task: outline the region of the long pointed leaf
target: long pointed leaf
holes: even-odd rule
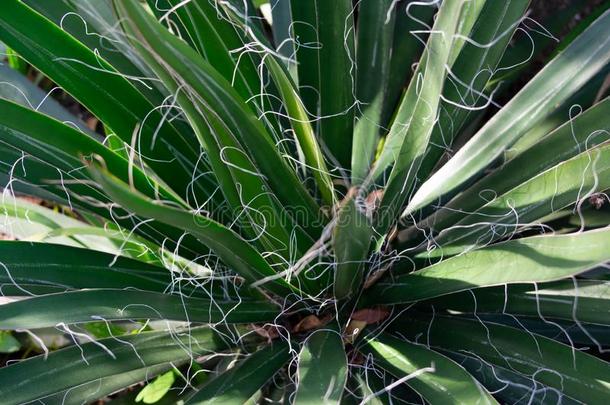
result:
[[[430,403],[444,403],[465,404],[469,403],[486,404],[493,404],[497,403],[489,393],[465,370],[459,365],[448,358],[423,346],[412,343],[387,335],[383,335],[368,341],[363,349],[365,353],[375,354],[376,362],[396,376],[401,378],[421,370],[431,369],[414,376],[405,382]]]
[[[134,131],[139,128],[137,145],[139,154],[147,164],[157,171],[158,175],[173,185],[174,190],[184,197],[191,188],[203,199],[210,197],[208,191],[198,189],[205,183],[196,184],[194,189],[190,186],[195,168],[189,166],[196,162],[199,152],[197,147],[193,148],[188,135],[181,134],[170,124],[164,122],[163,115],[148,102],[128,80],[119,74],[106,62],[57,26],[18,0],[6,0],[0,13],[0,40],[8,44],[27,60],[77,99],[127,143],[131,144]],[[178,158],[167,161],[167,156],[175,156]]]
[[[260,253],[233,231],[207,217],[194,213],[166,206],[160,205],[129,188],[126,184],[99,169],[92,168],[95,177],[104,190],[118,203],[142,216],[154,218],[162,222],[188,230],[219,256],[234,271],[245,278],[246,282],[251,283],[276,274]],[[291,287],[282,279],[276,279],[265,284],[265,288],[280,294],[285,294],[291,291]]]
[[[323,200],[328,206],[334,205],[335,199],[332,181],[320,147],[302,102],[294,85],[291,81],[287,73],[282,69],[280,64],[271,56],[266,56],[265,62],[269,69],[272,76],[278,87],[286,109],[296,138],[298,142],[299,146],[305,157],[305,162],[312,171],[317,185]]]
[[[312,333],[305,343],[299,355],[298,370],[298,382],[295,400],[294,404],[340,404],[347,377],[347,360],[344,349],[341,335],[336,330],[328,329],[321,329]]]
[[[610,229],[604,229],[568,235],[550,236],[538,236],[510,241],[494,245],[457,256],[415,272],[397,277],[395,280],[377,283],[370,291],[370,301],[380,303],[399,303],[414,302],[472,288],[516,283],[552,281],[582,272],[610,259],[610,251],[606,248],[610,242]]]
[[[231,369],[215,378],[199,390],[186,404],[230,404],[245,403],[251,397],[287,363],[290,357],[289,348],[287,342],[274,342],[273,344],[250,355],[242,362]]]
[[[293,25],[296,41],[296,55],[298,64],[299,86],[308,112],[314,117],[319,117],[318,132],[324,145],[340,164],[348,169],[351,157],[351,139],[353,127],[353,89],[354,85],[351,73],[354,56],[354,37],[353,8],[351,0],[338,0],[331,2],[324,0],[303,1],[299,0],[291,0]]]
[[[424,56],[400,106],[381,154],[375,163],[371,176],[374,180],[391,160],[395,162],[386,186],[376,220],[376,227],[381,234],[385,234],[410,192],[415,176],[425,152],[429,138],[437,118],[443,84],[447,73],[446,67],[448,63],[460,22],[468,15],[469,7],[464,7],[467,2],[462,1],[444,2],[437,16]]]
[[[78,291],[45,295],[0,305],[0,329],[7,330],[41,328],[103,320],[140,320],[155,319],[202,323],[250,323],[270,321],[277,317],[278,311],[275,306],[264,302],[223,302],[218,299],[203,299],[134,290],[98,289],[88,289]]]
[[[198,103],[191,108],[200,108],[206,118],[210,121],[214,130],[220,125],[243,145],[244,150],[254,166],[258,169],[255,175],[263,177],[282,205],[291,213],[300,208],[304,208],[298,214],[309,214],[308,218],[312,222],[302,221],[305,228],[312,228],[318,219],[319,207],[303,186],[292,169],[280,155],[271,138],[257,118],[249,109],[227,82],[204,60],[184,43],[172,35],[146,13],[140,5],[132,1],[114,2],[128,30],[137,37],[136,46],[142,41],[147,47],[140,46],[141,51],[152,49],[151,57],[157,59],[157,63],[162,70],[157,70],[157,74],[179,78],[178,84]],[[219,145],[223,147],[233,148],[233,145]],[[172,72],[178,73],[177,77],[172,76]],[[159,62],[160,58],[164,59],[163,63]],[[274,221],[273,225],[280,226]]]
[[[358,15],[356,78],[356,96],[358,101],[357,114],[354,130],[352,150],[352,183],[356,185],[361,183],[366,177],[374,156],[381,127],[382,114],[389,78],[391,62],[391,55],[394,36],[395,22],[394,2],[390,0],[364,0],[359,3]]]
[[[444,230],[435,239],[441,248],[432,254],[453,254],[459,245],[462,250],[494,241],[518,231],[520,226],[525,226],[554,212],[578,203],[592,194],[610,188],[610,143],[605,145],[586,151],[569,160],[565,161],[499,196],[471,214],[467,215],[453,227]]]
[[[431,227],[438,231],[445,229],[459,221],[466,213],[473,212],[490,201],[488,196],[499,196],[547,169],[584,151],[610,139],[607,131],[610,131],[610,122],[604,119],[610,114],[610,99],[605,99],[549,134],[541,141],[514,158],[461,193],[427,219],[417,224],[420,229]]]
[[[502,313],[539,318],[550,318],[603,325],[610,325],[610,284],[604,281],[590,280],[568,280],[534,286],[526,285],[510,285],[505,287],[477,289],[470,293],[463,293],[451,295],[432,301],[432,305],[457,311],[470,312],[476,309],[476,313]]]
[[[553,387],[560,401],[563,395],[587,403],[604,403],[610,384],[610,364],[602,360],[547,338],[514,328],[473,320],[450,319],[444,316],[438,316],[433,321],[418,319],[411,319],[396,323],[393,328],[409,336],[416,336],[419,332],[432,348],[460,352],[475,353],[480,358],[490,363],[513,370],[535,380],[539,385]]]
[[[409,202],[405,214],[412,212],[462,184],[488,165],[530,128],[551,113],[555,107],[579,89],[610,61],[610,10],[600,17],[563,52],[552,61],[469,141],[456,155],[427,181],[422,186]]]
[[[149,332],[117,338],[112,337],[92,343],[85,343],[52,352],[47,357],[42,355],[25,360],[0,369],[0,379],[3,383],[0,387],[0,396],[5,404],[21,404],[69,389],[104,377],[168,363],[187,360],[200,355],[207,355],[225,349],[224,345],[216,341],[210,328],[193,328],[187,333]]]
[[[36,284],[53,286],[65,289],[92,288],[136,288],[151,291],[164,292],[172,285],[172,278],[168,270],[154,266],[135,260],[91,250],[51,244],[14,241],[1,241],[0,246],[0,284],[7,285]],[[22,295],[27,295],[26,288]]]
[[[479,109],[481,105],[485,105],[491,94],[482,95],[488,82],[492,77],[502,56],[527,8],[531,0],[512,0],[503,2],[491,1],[486,1],[469,37],[472,42],[466,42],[452,67],[452,75],[448,77],[443,90],[443,96],[446,101],[442,103],[438,121],[430,138],[429,149],[417,176],[422,180],[427,178],[434,166],[438,161],[446,147],[451,145],[453,140],[468,120],[473,115],[470,108]]]

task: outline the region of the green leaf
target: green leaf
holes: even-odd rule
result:
[[[199,149],[194,147],[189,135],[182,134],[164,119],[164,115],[152,104],[125,78],[117,73],[107,62],[48,20],[18,0],[8,0],[3,3],[3,12],[0,16],[0,39],[19,52],[24,58],[74,97],[125,141],[130,145],[133,141],[134,131],[138,130],[138,155],[163,179],[178,193],[185,197],[191,192],[204,201],[211,195],[215,187],[204,189],[205,182],[192,182],[193,173],[197,174],[197,170],[192,166],[198,161]],[[176,156],[176,159],[167,160],[167,156]]]
[[[289,293],[293,289],[283,278],[275,277],[276,273],[254,247],[244,240],[238,234],[209,218],[198,214],[159,204],[137,192],[99,168],[91,167],[94,176],[103,189],[117,202],[126,208],[142,216],[156,219],[164,223],[179,227],[191,233],[218,255],[231,269],[243,277],[248,284],[270,277],[269,282],[264,284],[264,288],[282,295]]]
[[[127,330],[115,324],[109,323],[102,321],[92,322],[81,325],[87,332],[91,333],[93,337],[97,339],[108,338],[114,336],[119,336],[127,334],[128,332]]]
[[[124,373],[119,373],[85,382],[79,385],[38,400],[47,405],[80,405],[102,399],[135,384],[142,382],[146,382],[156,375],[164,372],[173,366],[170,363],[137,369]],[[180,365],[185,360],[173,362],[176,365]],[[116,398],[110,402],[115,405]],[[132,400],[129,405],[134,405]],[[118,397],[123,399],[123,396]]]
[[[133,185],[146,195],[162,198],[181,206],[187,206],[181,198],[147,175],[136,165],[131,163],[81,132],[63,124],[51,118],[8,101],[0,99],[0,133],[8,146],[0,145],[0,154],[4,167],[0,170],[7,174],[6,184],[18,190],[71,207],[83,208],[115,222],[128,229],[134,228],[134,223],[131,218],[126,218],[110,209],[112,202],[102,192],[91,186],[92,179],[82,161],[91,161],[95,155],[102,158],[107,170],[124,181]],[[145,236],[161,245],[166,240],[170,243],[184,238],[182,230],[156,223],[146,223],[135,227],[135,232]],[[184,248],[180,253],[188,255],[188,249],[199,255],[205,249],[201,244],[190,238],[185,238],[182,244]],[[22,190],[19,185],[12,185],[24,181],[37,188]],[[47,136],[50,132],[55,136]]]
[[[457,362],[471,374],[490,392],[494,392],[494,397],[506,404],[516,404],[526,399],[529,404],[542,405],[548,403],[549,399],[554,393],[547,387],[542,385],[534,378],[517,373],[511,370],[507,367],[502,367],[496,364],[491,364],[475,356],[477,355],[468,356],[463,351],[459,352],[447,351],[442,350],[443,353]],[[573,400],[573,399],[562,394],[561,401],[564,404],[571,404],[576,405],[582,403]]]
[[[22,74],[23,75],[27,74],[28,67],[27,62],[22,59],[15,51],[10,48],[6,48],[6,54],[7,62],[10,68]]]
[[[442,247],[431,255],[450,254],[479,245],[484,245],[506,236],[512,235],[522,227],[546,216],[584,200],[594,193],[610,188],[610,144],[605,144],[580,154],[555,166],[499,196],[471,214],[465,215],[456,225],[441,232],[434,240]]]
[[[79,241],[83,240],[82,245],[87,248],[132,258],[140,261],[159,266],[164,266],[162,257],[165,252],[160,247],[138,235],[131,234],[125,230],[120,228],[116,229],[112,225],[108,223],[105,228],[87,226],[58,228],[37,237],[31,237],[29,241],[41,241],[49,243],[58,243],[56,238],[71,238]],[[105,243],[114,245],[111,247],[106,247]]]
[[[341,335],[336,329],[320,329],[312,333],[305,342],[299,355],[297,389],[294,404],[339,404],[346,384],[348,369],[346,356]]]
[[[382,125],[385,129],[391,121],[400,101],[401,96],[413,74],[412,65],[420,58],[425,46],[425,38],[422,33],[412,33],[425,29],[421,22],[432,25],[432,18],[437,9],[434,4],[423,4],[415,0],[400,0],[394,8],[395,15],[395,27],[391,53],[391,63],[385,101]]]
[[[223,10],[223,5],[207,1],[192,1],[185,3],[179,0],[148,0],[149,5],[155,14],[170,28],[175,31],[177,26],[179,32],[179,36],[201,55],[208,63],[232,85],[243,100],[247,101],[250,108],[265,122],[270,130],[277,131],[276,117],[272,114],[262,114],[271,108],[267,94],[260,95],[261,89],[264,85],[257,68],[261,63],[260,57],[254,52],[243,51],[235,52],[244,48],[247,42],[245,32],[241,32],[239,28]],[[266,88],[263,93],[271,93]],[[169,10],[173,10],[168,16]]]
[[[374,157],[381,128],[383,108],[390,76],[391,56],[395,26],[395,12],[392,8],[397,7],[392,0],[364,0],[359,3],[356,58],[356,81],[357,113],[352,142],[352,155],[351,159],[352,177],[352,183],[356,185],[365,180]]]
[[[429,319],[405,319],[396,323],[391,327],[403,334],[413,336],[422,333],[430,348],[458,352],[473,353],[480,359],[526,376],[530,379],[534,378],[538,386],[554,387],[555,395],[564,396],[586,403],[604,403],[610,384],[610,364],[602,360],[570,347],[527,331],[476,320],[453,319],[438,315],[431,323]]]
[[[19,351],[21,348],[21,343],[12,335],[10,331],[0,331],[0,353],[13,353]]]
[[[76,126],[80,130],[91,136],[96,136],[81,120],[69,112],[54,99],[51,97],[47,97],[47,93],[38,87],[21,74],[15,71],[6,65],[0,66],[0,97],[20,104],[31,109],[35,109],[40,112],[50,116],[64,123]]]
[[[606,248],[610,242],[610,229],[604,229],[567,235],[547,236],[538,236],[509,241],[462,254],[409,274],[398,276],[393,280],[380,282],[370,289],[368,301],[378,303],[405,303],[419,301],[473,288],[518,283],[553,281],[579,273],[610,260],[610,251]]]
[[[429,143],[429,149],[422,163],[418,176],[421,179],[426,179],[447,147],[451,145],[454,138],[473,115],[471,109],[480,110],[486,104],[490,94],[482,95],[487,84],[496,70],[502,56],[521,20],[531,0],[511,0],[509,1],[486,1],[468,37],[474,42],[465,42],[460,52],[452,66],[452,73],[446,80],[443,90],[443,96],[445,101],[441,103],[438,122],[431,135]]]
[[[471,312],[475,310],[478,314],[489,313],[505,313],[520,316],[560,319],[591,324],[610,325],[610,284],[604,281],[592,280],[579,280],[575,279],[537,285],[511,285],[503,287],[477,289],[467,293],[453,294],[431,301],[434,306],[462,312]]]
[[[300,91],[305,106],[311,117],[318,119],[317,132],[321,139],[324,148],[345,168],[349,168],[351,157],[351,138],[353,129],[354,107],[354,85],[352,76],[353,64],[355,57],[353,8],[351,0],[338,0],[331,2],[324,0],[303,1],[299,0],[291,0],[293,24]]]
[[[289,345],[285,342],[275,341],[274,343],[250,355],[237,365],[213,379],[199,390],[186,404],[231,404],[244,403],[251,397],[285,365],[290,358]]]
[[[365,353],[375,355],[375,362],[398,378],[404,378],[406,383],[430,403],[442,403],[465,404],[472,403],[495,404],[496,402],[490,394],[465,370],[461,366],[450,359],[421,345],[408,342],[386,334],[382,334],[376,338],[368,339],[365,346],[361,350]]]
[[[588,228],[603,227],[610,225],[610,213],[606,210],[587,209],[580,213],[575,214],[570,217],[569,222],[572,225],[579,226],[577,227],[583,226]]]
[[[378,212],[375,225],[380,234],[385,234],[394,220],[400,208],[410,192],[418,168],[424,155],[430,135],[435,124],[443,85],[447,73],[446,66],[453,48],[454,39],[461,21],[468,15],[469,7],[462,7],[469,2],[459,1],[443,3],[438,14],[424,55],[397,112],[381,153],[375,164],[369,180],[374,180],[382,174],[391,162],[395,164],[390,174]]]
[[[364,277],[366,259],[367,259],[373,233],[371,221],[366,212],[363,201],[354,192],[342,204],[336,219],[336,224],[333,230],[332,244],[335,256],[334,296],[338,299],[348,298],[359,291]]]
[[[202,323],[250,323],[271,321],[279,314],[276,306],[262,301],[224,302],[219,299],[204,299],[135,290],[97,289],[88,289],[77,291],[44,295],[14,302],[0,306],[0,329],[6,330],[15,329],[31,329],[102,320],[131,320],[162,319]]]
[[[297,90],[287,74],[273,56],[270,55],[265,58],[265,62],[278,88],[281,95],[300,150],[304,153],[305,163],[312,172],[324,203],[329,206],[333,206],[335,202],[335,198],[332,181],[323,155],[308,117]]]
[[[148,384],[140,391],[136,397],[136,402],[142,402],[146,404],[152,404],[157,402],[162,399],[172,386],[176,377],[174,370],[171,370],[161,375],[160,375],[153,381]]]
[[[189,89],[185,95],[180,107],[199,111],[212,127],[211,133],[218,135],[225,135],[224,139],[234,138],[233,144],[225,144],[213,139],[205,139],[201,130],[198,134],[201,141],[208,149],[211,142],[218,142],[217,149],[229,148],[232,158],[242,155],[237,163],[252,161],[243,170],[250,175],[247,180],[241,183],[244,188],[255,181],[268,183],[270,189],[277,197],[279,204],[270,203],[260,208],[264,214],[270,215],[277,206],[285,207],[296,218],[302,219],[300,224],[311,232],[311,236],[316,237],[318,231],[314,230],[319,214],[319,207],[301,183],[296,174],[279,153],[271,137],[257,118],[226,80],[195,52],[161,26],[136,2],[114,2],[122,18],[123,27],[139,40],[133,43],[142,53],[146,53],[148,62],[154,64],[155,72],[163,78],[165,83],[175,82],[177,88]],[[288,245],[286,238],[290,231],[282,230],[281,225],[287,222],[284,218],[270,218],[266,225],[275,227],[274,237]],[[273,195],[259,187],[252,195],[246,195],[247,201],[264,198],[271,199]],[[255,167],[254,173],[250,173],[249,167]],[[164,64],[159,64],[160,54]],[[220,170],[218,163],[213,170]],[[239,164],[233,170],[241,170]],[[188,114],[191,121],[194,114]],[[296,210],[301,215],[296,217]],[[286,234],[280,235],[281,230]]]
[[[409,203],[403,215],[411,213],[462,184],[487,166],[522,135],[547,116],[559,105],[577,91],[602,69],[606,66],[610,58],[610,10],[599,18],[564,51],[552,61],[533,79],[463,147],[417,191]],[[599,42],[599,38],[605,39]]]
[[[0,99],[0,131],[3,135],[3,139],[13,147],[54,164],[54,166],[73,173],[78,171],[87,173],[83,170],[82,160],[97,154],[103,159],[108,170],[126,181],[129,181],[150,196],[160,193],[164,197],[178,204],[184,204],[180,198],[157,183],[136,166],[132,166],[129,162],[90,137],[75,129],[44,115],[9,101]],[[55,136],[47,136],[51,132]]]
[[[0,388],[0,397],[4,399],[8,405],[25,403],[100,379],[116,375],[129,384],[135,377],[121,374],[139,370],[146,371],[145,367],[152,367],[162,365],[172,362],[179,362],[225,349],[225,345],[216,340],[213,332],[208,328],[192,328],[187,332],[146,332],[135,335],[104,339],[93,342],[88,342],[58,350],[51,353],[30,358],[0,369],[0,381],[4,382]],[[140,381],[147,373],[138,372],[134,382]],[[119,389],[125,385],[117,384]]]
[[[76,219],[52,209],[36,204],[29,202],[22,198],[16,198],[9,195],[5,195],[0,202],[0,214],[4,215],[5,219],[4,223],[0,225],[0,232],[13,237],[17,240],[27,240],[32,241],[44,238],[43,235],[50,230],[56,230],[64,227],[85,226],[85,224]],[[83,242],[76,239],[65,238],[54,242],[72,246],[82,246],[87,247]],[[109,247],[101,243],[94,248],[103,251]]]
[[[602,70],[580,89],[547,117],[522,136],[508,149],[504,153],[502,158],[504,161],[512,159],[543,140],[551,133],[567,122],[572,121],[580,115],[582,110],[588,110],[604,96],[600,93],[603,83],[610,73],[610,64]]]
[[[63,170],[51,164],[13,148],[0,144],[0,179],[11,192],[28,194],[73,209],[78,209],[80,214],[87,217],[91,221],[105,225],[99,218],[106,218],[111,222],[109,226],[114,229],[133,229],[134,234],[144,237],[158,246],[163,245],[167,251],[175,252],[189,259],[196,259],[209,250],[191,235],[185,235],[183,230],[157,222],[143,222],[132,216],[125,215],[125,211],[119,208],[108,199],[106,195],[91,186],[91,180],[83,169],[82,161],[78,169]],[[52,148],[53,153],[42,147],[36,151],[40,154],[46,153],[49,159],[56,159],[63,151]],[[71,161],[64,159],[60,162],[63,165]],[[17,138],[18,142],[22,142],[24,138]],[[11,214],[21,215],[13,210]],[[25,136],[20,132],[21,137]]]
[[[610,113],[610,99],[606,99],[562,125],[533,146],[509,161],[461,193],[425,220],[417,224],[420,229],[431,227],[438,231],[448,228],[464,217],[464,213],[473,212],[494,198],[503,194],[541,173],[566,160],[609,139],[610,123],[605,119]]]
[[[407,156],[407,168],[412,164],[411,160],[416,159],[414,168],[419,167],[418,154],[422,154],[429,140],[430,132],[435,125],[445,80],[449,72],[446,67],[451,66],[465,41],[459,37],[468,35],[485,1],[474,2],[466,1],[456,1],[441,8],[435,18],[434,26],[426,44],[426,50],[423,54],[397,110],[394,114],[389,133],[375,162],[367,182],[375,181],[381,177],[392,164],[398,162],[392,172],[399,171],[397,167],[401,165],[401,159],[406,151],[414,156]],[[408,136],[413,132],[417,136]],[[411,176],[415,175],[414,171]]]
[[[25,284],[57,287],[65,289],[94,288],[136,288],[150,291],[163,292],[174,282],[169,270],[144,263],[136,260],[92,250],[45,243],[37,243],[18,241],[0,241],[0,284],[19,286]],[[25,289],[20,295],[29,295]]]
[[[115,28],[118,21],[112,11],[111,5],[109,1],[69,0],[50,1],[46,0],[22,0],[25,4],[44,16],[58,26],[92,51],[97,53],[116,70],[130,77],[137,78],[151,77],[151,71],[137,56],[127,42]],[[147,84],[134,80],[132,84],[154,105],[161,105],[165,96],[154,83]]]

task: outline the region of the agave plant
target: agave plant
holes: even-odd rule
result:
[[[610,272],[610,212],[606,191],[610,186],[610,99],[606,98],[610,68],[610,13],[606,4],[581,21],[550,55],[539,45],[555,38],[527,16],[529,0],[332,0],[274,0],[261,6],[246,0],[3,0],[0,9],[0,39],[10,51],[11,65],[54,84],[50,94],[69,94],[100,123],[94,132],[17,71],[2,65],[0,120],[3,232],[18,240],[0,241],[0,338],[37,347],[41,355],[10,361],[0,371],[0,403],[82,404],[96,400],[192,403],[605,403],[610,395],[610,367],[605,354],[610,346]],[[546,64],[523,86],[532,60]],[[62,348],[49,347],[48,333],[68,341]],[[547,24],[565,24],[566,15],[554,12]],[[571,18],[583,4],[576,0],[565,13]],[[43,205],[21,198],[34,195]],[[112,397],[126,387],[140,388]]]

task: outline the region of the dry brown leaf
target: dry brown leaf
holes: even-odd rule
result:
[[[365,322],[367,324],[372,324],[377,323],[385,319],[389,316],[390,312],[387,308],[381,307],[377,307],[375,308],[368,308],[359,310],[353,313],[351,318],[352,320]]]

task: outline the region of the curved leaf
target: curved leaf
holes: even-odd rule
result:
[[[610,364],[573,348],[527,331],[477,320],[452,319],[444,316],[437,316],[433,320],[409,319],[397,323],[392,327],[409,336],[421,334],[423,340],[428,342],[429,347],[458,352],[472,353],[489,363],[498,365],[526,376],[543,386],[553,387],[554,396],[560,401],[564,395],[586,403],[605,403],[610,385]]]
[[[183,196],[187,195],[189,190],[196,190],[203,200],[212,193],[198,188],[205,182],[191,186],[193,166],[185,170],[183,164],[188,166],[196,162],[199,151],[193,147],[188,135],[184,136],[164,120],[163,116],[154,105],[147,101],[127,79],[120,75],[106,62],[57,26],[18,0],[6,0],[0,13],[0,39],[17,51],[20,55],[77,99],[127,143],[131,144],[134,131],[139,128],[138,152],[146,163],[155,170],[160,177],[168,182],[176,192]],[[167,161],[167,156],[175,156],[178,158]]]
[[[561,162],[610,139],[610,123],[606,118],[610,113],[610,97],[602,101],[550,133],[539,142],[503,165],[458,195],[428,218],[417,224],[419,228],[431,227],[439,231],[448,227],[457,222],[467,213],[472,212],[489,202],[492,197],[501,195]]]
[[[479,287],[516,283],[552,281],[582,272],[610,259],[610,250],[606,249],[610,241],[610,229],[605,229],[567,235],[530,237],[501,243],[453,257],[418,271],[399,276],[392,280],[379,282],[370,291],[367,300],[378,303],[401,303],[414,302]]]
[[[274,342],[274,343],[250,355],[240,363],[212,380],[201,388],[192,398],[188,400],[186,404],[230,404],[245,403],[251,397],[287,363],[290,357],[289,346],[286,342]]]
[[[461,312],[498,313],[539,318],[551,318],[579,322],[610,326],[610,283],[605,281],[589,280],[567,280],[537,285],[510,285],[503,287],[477,289],[469,293],[452,294],[430,302],[435,306]]]
[[[134,37],[134,44],[142,53],[146,53],[148,62],[152,64],[156,72],[167,83],[174,82],[178,93],[186,92],[186,103],[181,103],[181,107],[194,110],[203,117],[212,130],[205,130],[208,134],[226,135],[224,139],[234,138],[231,145],[216,139],[207,139],[199,132],[200,141],[209,149],[211,143],[217,142],[218,156],[214,155],[215,151],[211,151],[212,158],[220,160],[214,167],[215,172],[221,170],[222,163],[221,152],[227,149],[237,156],[244,154],[239,162],[247,163],[243,170],[238,163],[233,169],[250,175],[241,187],[247,187],[254,181],[262,184],[250,195],[245,195],[247,204],[256,199],[272,199],[273,195],[277,196],[278,203],[271,202],[260,208],[261,213],[268,215],[282,207],[292,214],[298,212],[301,225],[315,237],[317,233],[314,229],[318,223],[319,207],[299,180],[294,171],[279,153],[270,135],[225,79],[194,51],[155,21],[137,2],[131,1],[121,2],[115,1],[115,6],[122,17],[123,27]],[[280,217],[267,219],[267,226],[276,231],[272,236],[288,245],[287,239],[290,231],[281,229],[285,221]],[[239,188],[237,184],[233,193],[239,196]],[[267,183],[273,194],[266,188]],[[190,120],[195,114],[189,114]],[[158,62],[162,57],[163,63]]]
[[[347,360],[344,349],[342,337],[338,331],[331,329],[321,329],[315,331],[308,337],[299,354],[298,369],[298,381],[294,404],[339,404],[345,387],[348,370]]]
[[[278,314],[277,307],[262,301],[224,302],[219,299],[204,299],[134,290],[100,289],[89,289],[77,291],[44,295],[0,305],[0,329],[8,330],[15,329],[32,329],[95,321],[160,319],[202,323],[253,323],[273,320]]]
[[[42,355],[30,358],[0,369],[0,379],[3,383],[0,387],[0,396],[7,405],[21,404],[107,377],[129,373],[148,367],[154,367],[172,362],[189,360],[195,357],[212,354],[224,349],[225,345],[215,339],[214,334],[209,328],[193,328],[189,331],[160,332],[147,332],[129,336],[113,337],[93,342],[89,342],[54,351],[47,356]]]
[[[139,193],[106,172],[101,172],[99,168],[91,167],[92,173],[104,190],[116,201],[123,206],[143,216],[156,219],[164,223],[179,227],[190,232],[219,256],[234,271],[243,277],[249,284],[265,278],[270,277],[270,281],[263,286],[269,290],[283,295],[291,292],[291,286],[282,278],[274,278],[276,273],[255,248],[243,239],[236,233],[211,219],[204,216],[175,208],[158,204]]]
[[[610,10],[606,12],[552,61],[533,79],[461,149],[418,190],[409,203],[403,215],[411,213],[462,184],[488,165],[530,128],[550,114],[556,106],[569,97],[586,83],[610,62]]]
[[[308,117],[294,84],[278,62],[270,55],[264,59],[275,82],[278,87],[298,144],[305,157],[305,162],[312,171],[323,200],[329,207],[335,204],[335,198],[333,188],[333,184],[323,155]]]
[[[132,167],[128,161],[85,134],[44,115],[9,101],[0,99],[0,132],[3,136],[3,141],[20,150],[45,159],[56,167],[69,171],[73,174],[77,172],[86,173],[83,166],[83,159],[90,159],[94,155],[98,155],[104,160],[107,170],[125,181],[129,181],[149,196],[160,195],[179,204],[185,205],[177,195],[167,190],[145,174],[138,166]]]
[[[369,339],[361,350],[374,355],[376,363],[390,372],[397,377],[401,378],[411,375],[413,376],[405,382],[430,403],[473,404],[493,404],[497,403],[493,398],[471,375],[459,365],[446,357],[421,345],[405,341],[382,333],[379,337]]]
[[[24,3],[41,14],[68,33],[92,51],[97,53],[118,71],[130,77],[151,77],[151,71],[135,53],[128,43],[115,28],[118,21],[113,13],[110,2],[105,1],[61,0],[57,1],[39,0],[23,0]],[[154,105],[162,105],[165,95],[157,89],[154,83],[147,84],[135,80],[132,84]]]

